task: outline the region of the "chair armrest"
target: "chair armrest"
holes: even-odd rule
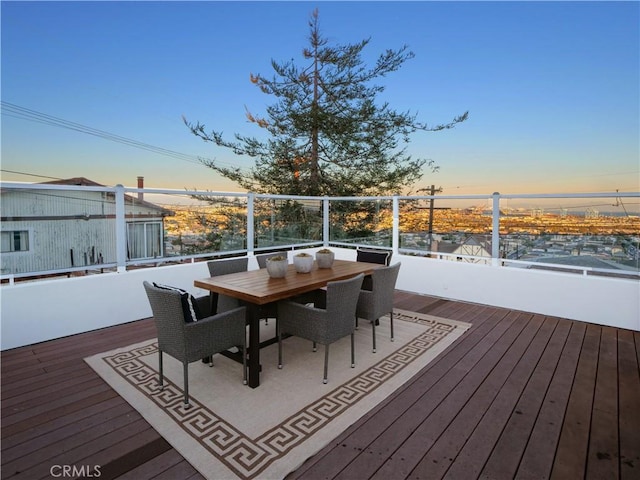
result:
[[[356,314],[359,318],[366,318],[371,320],[375,320],[372,318],[368,318],[372,316],[376,309],[377,303],[377,298],[372,291],[366,290],[361,290],[359,296],[357,305]]]
[[[363,289],[362,289],[359,294],[359,302],[363,301],[367,301],[370,302],[374,300],[375,296],[373,292],[369,290]]]
[[[239,307],[228,311],[201,319],[196,322],[185,324],[185,333],[189,338],[206,337],[220,337],[220,332],[224,332],[224,336],[228,335],[239,338],[245,335],[246,317],[246,307]]]
[[[294,317],[292,318],[303,316],[310,320],[316,320],[320,321],[325,319],[326,311],[327,310],[304,304],[291,301],[280,301],[278,304],[278,318],[286,322],[288,318]]]
[[[312,291],[297,295],[289,300],[282,300],[303,304],[313,303],[316,307],[321,309],[325,308],[326,304],[326,288],[321,288]]]
[[[239,345],[246,345],[245,306],[236,309],[202,319],[195,322],[184,324],[185,359],[188,363]]]
[[[327,310],[294,302],[284,301],[278,304],[278,327],[280,333],[290,334],[316,342],[323,344],[327,344],[329,319]]]

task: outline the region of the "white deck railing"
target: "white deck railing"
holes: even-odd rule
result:
[[[89,270],[96,271],[114,269],[121,272],[132,266],[170,262],[232,254],[249,254],[276,246],[294,248],[320,246],[350,246],[365,245],[383,247],[399,253],[475,262],[481,261],[496,266],[552,266],[556,269],[580,272],[585,275],[592,273],[615,274],[636,279],[640,277],[640,221],[637,202],[633,214],[629,214],[623,202],[640,198],[640,192],[572,194],[478,195],[394,196],[384,197],[308,197],[180,190],[127,188],[120,185],[113,187],[4,183],[0,183],[3,196],[15,191],[29,192],[54,191],[56,200],[67,194],[94,192],[112,195],[99,205],[105,219],[111,214],[112,254],[103,256],[101,261],[88,262],[83,265],[66,265],[61,268],[7,268],[9,257],[3,264],[0,278],[11,282],[20,278]],[[622,206],[629,218],[636,219],[626,229],[637,229],[626,245],[612,245],[606,248],[624,248],[622,255],[627,258],[634,258],[634,265],[610,264],[616,269],[577,264],[566,265],[540,258],[535,261],[511,257],[505,244],[510,243],[509,237],[541,237],[540,232],[505,232],[505,216],[501,212],[509,202],[568,202],[576,200],[589,201],[606,201],[609,208]],[[224,199],[232,199],[241,202],[243,213],[243,226],[234,234],[240,246],[234,245],[199,253],[154,255],[146,258],[129,258],[127,239],[127,210],[137,197],[132,195],[158,198],[164,204],[176,198],[189,199],[196,197],[214,202]],[[411,231],[407,219],[410,213],[404,213],[401,205],[417,205],[421,203],[444,205],[477,202],[484,202],[489,222],[477,232],[467,231],[465,235],[475,234],[484,238],[488,249],[484,255],[476,255],[458,251],[454,253],[433,249],[431,243],[422,246],[410,245],[404,240],[411,235],[430,237],[465,232],[464,218],[458,226],[451,226],[445,231]],[[276,243],[263,245],[256,239],[260,236],[256,204],[264,201],[283,202],[312,203],[317,212],[321,226],[314,237],[294,238]],[[358,202],[378,205],[383,214],[375,220],[380,221],[385,212],[390,221],[389,225],[374,225],[371,236],[358,239],[341,237],[335,233],[338,222],[331,218],[339,202]],[[88,225],[94,217],[90,212],[97,202],[85,199],[77,205],[54,206],[57,211],[61,208],[71,209],[74,217],[85,219]],[[14,228],[18,217],[23,224],[28,224],[31,214],[17,215],[11,212],[9,204],[2,212],[2,229]],[[597,222],[584,234],[575,233],[572,237],[583,240],[596,235],[616,238],[610,233],[598,233],[599,227]],[[40,213],[47,212],[47,206],[40,205]],[[64,241],[57,237],[49,243]],[[554,211],[568,210],[555,206]],[[52,220],[55,214],[44,215]],[[200,205],[206,205],[206,200],[200,200]],[[9,255],[20,254],[12,251]]]
[[[400,203],[404,201],[441,201],[442,197],[398,197],[374,199],[390,203],[392,209],[391,246],[394,261],[403,262],[396,288],[422,294],[508,308],[640,331],[640,291],[636,272],[629,272],[625,277],[607,275],[588,267],[579,268],[583,275],[556,270],[562,266],[553,264],[554,270],[524,268],[534,263],[504,259],[494,248],[490,259],[484,263],[444,260],[451,255],[432,251],[432,258],[424,258],[428,251],[405,248],[401,245],[401,226]],[[21,275],[2,275],[10,281],[1,287],[2,350],[8,349],[149,317],[151,313],[142,285],[143,279],[174,284],[200,295],[204,293],[193,287],[193,279],[209,276],[206,263],[196,261],[201,257],[232,253],[250,256],[250,268],[258,268],[253,255],[266,247],[247,242],[247,248],[176,257],[190,262],[174,265],[175,257],[133,261],[126,259],[126,238],[124,234],[124,215],[121,207],[116,215],[118,234],[117,262],[102,265],[113,269],[103,274],[29,281],[13,281]],[[353,243],[332,239],[328,213],[333,201],[369,201],[373,199],[309,198],[322,205],[323,221],[320,236],[291,246],[314,249],[329,244],[336,252],[337,258],[354,259]],[[488,196],[466,196],[444,197],[453,200],[488,200],[491,204],[493,245],[500,242],[500,200],[523,197],[494,195]],[[233,194],[247,203],[246,238],[255,238],[253,203],[267,196],[247,194]],[[535,198],[640,198],[640,193],[540,196]],[[146,194],[231,196],[223,193],[143,189]],[[112,192],[124,202],[125,193],[139,193],[139,189],[119,187],[93,187],[94,191]],[[26,188],[21,184],[2,184],[3,195],[12,188]],[[158,268],[130,268],[142,262],[156,264]],[[272,198],[287,199],[292,198],[279,196]],[[365,240],[358,243],[374,244]],[[478,260],[473,255],[467,260]]]

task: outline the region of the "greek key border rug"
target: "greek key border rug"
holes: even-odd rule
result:
[[[86,358],[86,362],[127,401],[188,461],[207,479],[282,479],[406,382],[465,332],[470,324],[402,310],[394,310],[394,342],[389,341],[389,317],[383,317],[376,329],[377,353],[372,353],[371,324],[362,320],[356,333],[356,368],[350,368],[350,341],[347,337],[331,345],[327,385],[322,383],[324,355],[324,345],[313,352],[309,341],[293,337],[283,340],[283,369],[277,369],[277,343],[261,350],[261,385],[255,389],[242,385],[242,365],[220,355],[215,355],[213,368],[200,361],[189,365],[190,409],[183,409],[182,363],[164,354],[165,387],[161,392],[158,387],[157,344],[155,339]],[[270,321],[261,334],[267,338],[273,335],[274,321]]]

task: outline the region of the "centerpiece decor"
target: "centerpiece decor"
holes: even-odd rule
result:
[[[313,256],[307,253],[299,253],[294,256],[294,262],[295,268],[298,273],[309,273],[312,268],[314,259]]]
[[[281,278],[286,276],[288,266],[288,262],[287,257],[279,255],[267,259],[266,263],[266,267],[270,277],[275,278]]]
[[[323,248],[316,252],[316,260],[319,268],[331,268],[333,264],[335,256],[334,252],[327,248]]]

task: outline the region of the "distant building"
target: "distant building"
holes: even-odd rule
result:
[[[465,239],[463,243],[434,242],[432,251],[445,254],[442,258],[446,260],[483,264],[491,264],[491,257],[492,245],[490,241],[487,241],[480,237],[473,235]]]
[[[48,189],[1,190],[2,214],[0,221],[2,273],[6,274],[44,271],[112,263],[116,263],[115,214],[115,196],[112,192]],[[173,214],[169,210],[145,201],[140,197],[125,195],[125,210],[128,259],[144,259],[164,256],[164,218]],[[103,186],[83,177],[43,183],[57,185]]]

